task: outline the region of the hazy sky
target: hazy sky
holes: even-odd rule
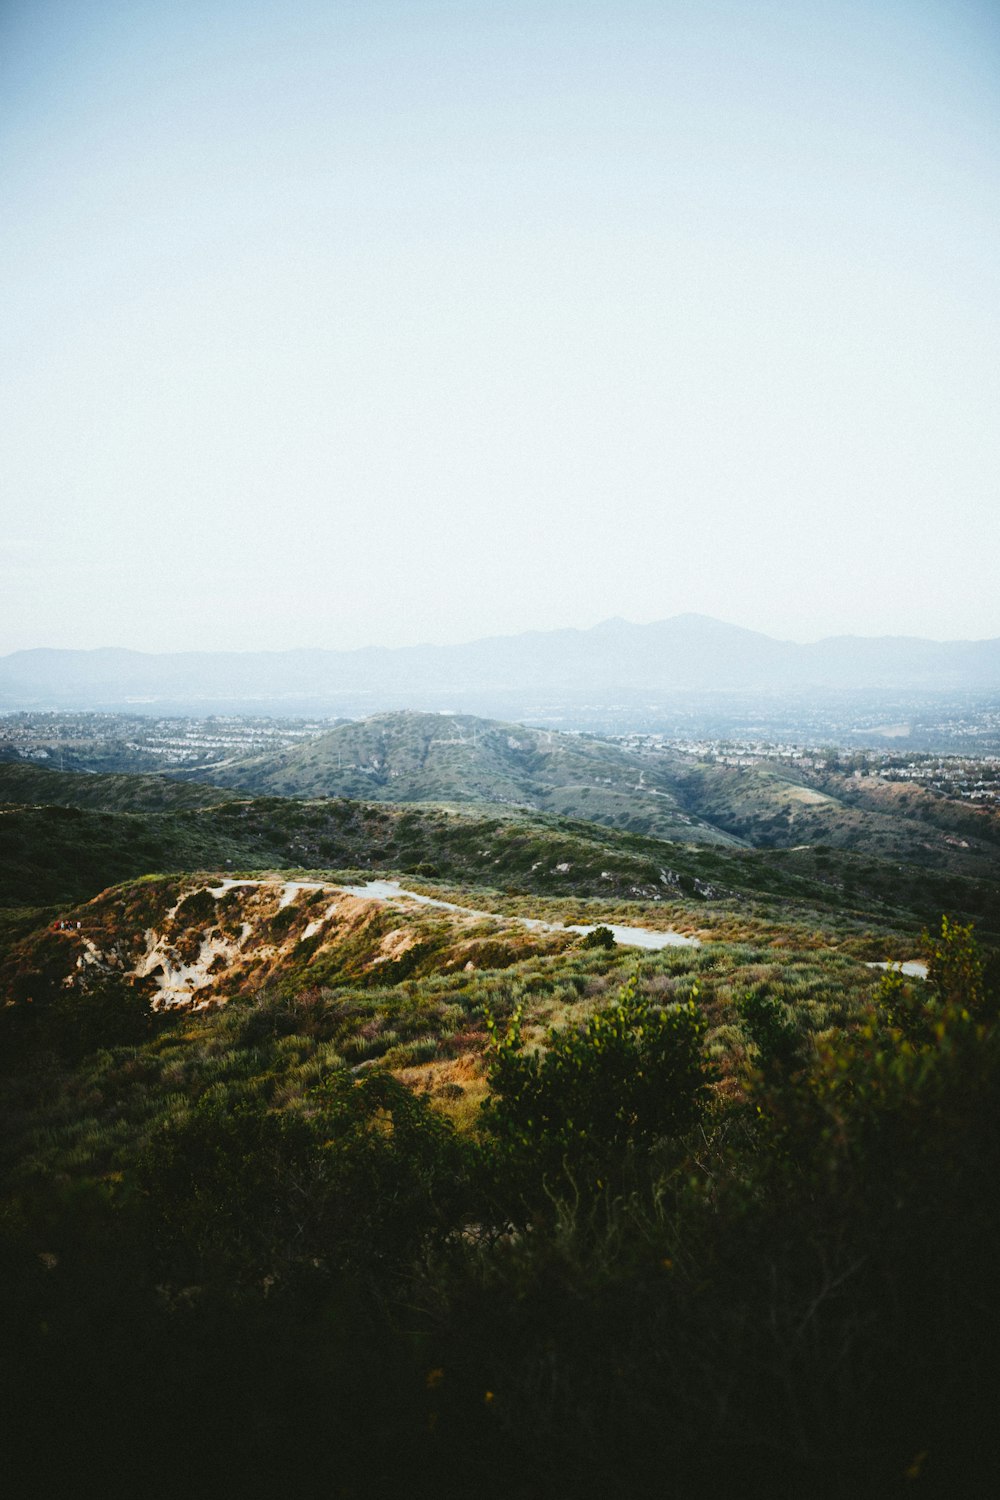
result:
[[[791,639],[849,632],[1000,636],[1000,9],[989,0],[588,3],[170,0],[0,0],[0,505],[0,647],[126,645],[148,650],[399,644],[700,611]]]

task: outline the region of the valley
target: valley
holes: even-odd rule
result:
[[[678,3],[15,0],[0,7],[3,435],[0,458],[0,1488],[18,1500],[983,1500],[1000,1495],[1000,502],[997,208],[998,2]]]

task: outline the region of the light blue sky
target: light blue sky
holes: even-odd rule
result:
[[[399,644],[700,611],[796,640],[849,632],[1000,636],[1000,17],[995,6],[970,0],[843,3],[466,3],[352,4],[5,0],[0,33],[0,378],[0,647],[126,645],[148,650]]]

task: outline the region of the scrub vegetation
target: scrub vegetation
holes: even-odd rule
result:
[[[920,928],[945,910],[976,922],[980,933],[1000,938],[1000,888],[995,861],[972,873],[908,863],[897,850],[881,854],[817,845],[788,849],[744,849],[665,840],[520,808],[363,803],[334,797],[304,802],[276,796],[217,801],[212,788],[181,786],[178,796],[193,801],[174,810],[142,810],[148,777],[135,778],[141,785],[129,795],[125,777],[75,776],[0,764],[0,820],[0,935],[23,926],[18,913],[25,908],[54,908],[89,898],[123,880],[152,873],[215,870],[233,874],[272,869],[322,878],[331,871],[352,870],[369,875],[391,872],[461,889],[472,885],[504,897],[583,897],[766,918],[770,914],[822,927],[877,922]],[[77,801],[44,802],[51,782],[62,800],[78,785]]]
[[[993,1420],[1000,1365],[994,1253],[1000,1234],[1000,974],[990,922],[988,882],[949,877],[964,900],[923,916],[936,897],[869,856],[690,848],[543,817],[258,798],[155,813],[9,806],[10,825],[38,837],[33,906],[10,904],[0,1020],[2,1351],[0,1394],[8,1430],[6,1465],[18,1494],[196,1495],[592,1497],[977,1495],[991,1493],[1000,1475]],[[142,858],[134,846],[87,842],[104,819],[133,819],[194,859],[210,834],[233,860],[88,890],[106,860]],[[335,886],[377,872],[494,917],[346,895]],[[682,928],[702,944],[645,952],[610,943],[610,922]],[[926,981],[865,963],[921,956]],[[590,935],[524,927],[523,915],[592,926]],[[338,864],[310,859],[322,838],[337,840]],[[842,897],[847,869],[865,899]],[[261,869],[253,849],[282,850]]]
[[[996,1458],[989,1439],[998,1334],[992,1290],[997,1231],[998,997],[994,973],[967,926],[948,924],[928,944],[929,982],[882,977],[842,956],[722,943],[645,955],[576,944],[497,968],[435,972],[389,984],[277,985],[235,996],[221,1009],[156,1013],[122,980],[57,1004],[35,1032],[4,1037],[4,1292],[9,1340],[3,1395],[19,1466],[50,1494],[80,1465],[109,1492],[175,1493],[178,1423],[189,1489],[328,1495],[331,1446],[341,1493],[711,1495],[735,1465],[745,1494],[903,1494],[915,1468],[933,1493],[974,1494]]]

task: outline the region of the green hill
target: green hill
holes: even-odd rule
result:
[[[35,775],[10,779],[0,814],[0,903],[9,907],[0,970],[0,1312],[5,1332],[0,1394],[10,1431],[6,1464],[18,1495],[105,1494],[211,1494],[328,1496],[628,1496],[707,1500],[731,1486],[759,1495],[878,1497],[909,1493],[915,1475],[930,1495],[993,1494],[990,1444],[1000,1331],[994,1307],[1000,1058],[997,867],[984,879],[833,847],[760,848],[675,842],[525,807],[240,796],[141,778]],[[680,928],[698,944],[643,952],[537,922]],[[453,907],[341,890],[347,870],[395,877]],[[868,962],[923,953],[927,980],[875,975]],[[750,808],[799,784],[774,774],[748,781]],[[739,782],[714,778],[718,815],[735,817]],[[850,805],[820,791],[799,803],[834,818]],[[910,827],[905,807],[854,809]],[[976,920],[983,947],[941,911]]]
[[[234,762],[212,773],[218,782],[260,795],[357,798],[368,802],[469,804],[558,815],[673,842],[734,849],[741,847],[797,849],[820,846],[980,879],[994,879],[1000,856],[1000,818],[995,811],[915,787],[771,763],[739,768],[653,746],[631,748],[594,736],[572,735],[459,715],[388,713],[345,725],[284,751]]]
[[[914,928],[945,909],[977,920],[986,932],[1000,932],[1000,896],[996,873],[977,878],[885,858],[822,846],[770,850],[674,843],[581,820],[507,807],[400,805],[333,798],[304,801],[278,797],[216,799],[214,788],[184,788],[199,805],[167,811],[113,811],[70,805],[0,805],[0,908],[15,910],[56,906],[87,899],[115,883],[142,875],[204,870],[363,870],[415,875],[456,885],[474,885],[515,897],[540,896],[667,904],[689,900],[735,912],[760,903],[812,915],[802,919],[820,922],[852,913]],[[55,778],[39,772],[39,785],[72,797],[75,778],[81,801],[100,792],[98,777]],[[117,802],[133,805],[145,795],[144,781],[130,795],[124,778],[109,778]]]
[[[717,828],[679,804],[673,785],[678,759],[664,754],[653,758],[594,737],[572,735],[468,716],[402,712],[379,714],[359,722],[342,725],[289,750],[239,761],[211,773],[221,784],[261,794],[303,797],[336,796],[401,803],[428,802],[497,804],[560,814],[667,839],[723,845],[740,845],[740,837]]]
[[[151,774],[83,774],[71,771],[58,771],[17,760],[0,762],[0,803],[88,808],[111,812],[166,812],[193,808],[234,800],[238,793],[218,787]]]
[[[741,768],[715,764],[685,766],[673,780],[679,801],[704,819],[757,848],[795,848],[820,845],[982,878],[995,878],[1000,864],[1000,818],[992,809],[974,809],[951,798],[914,787],[876,782],[859,783],[839,775],[816,775],[763,765]]]

